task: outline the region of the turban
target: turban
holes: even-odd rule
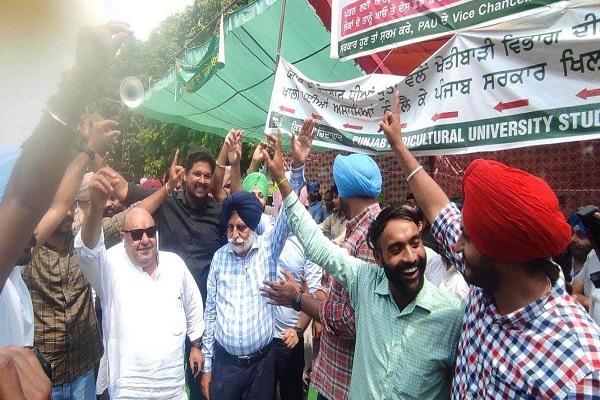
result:
[[[369,156],[362,154],[352,154],[347,156],[339,155],[336,157],[333,165],[333,174],[335,183],[338,189],[339,197],[346,198],[358,196],[375,198],[381,193],[382,179],[380,171],[374,160]]]
[[[254,172],[246,176],[242,184],[243,190],[247,192],[252,192],[255,187],[258,187],[264,198],[268,198],[268,181],[265,175],[259,172]]]
[[[147,179],[141,186],[143,187],[141,188],[152,189],[158,189],[162,188],[162,185],[160,181],[156,179]]]
[[[254,194],[243,191],[241,192],[237,192],[225,198],[222,205],[221,223],[224,229],[225,229],[233,212],[236,212],[247,226],[253,231],[256,229],[260,221],[263,210],[260,203]]]
[[[307,184],[307,189],[308,193],[315,193],[319,192],[320,188],[320,183],[317,181],[312,181]]]
[[[463,183],[464,203],[462,213],[464,229],[469,238],[480,252],[494,260],[502,262],[522,263],[558,255],[566,248],[572,238],[571,229],[560,211],[556,195],[544,180],[520,170],[512,168],[498,162],[478,159],[471,163],[465,173]]]
[[[573,230],[577,231],[583,236],[586,238],[589,238],[587,231],[580,216],[576,213],[578,212],[573,212],[569,217],[568,222],[570,226],[572,226]]]

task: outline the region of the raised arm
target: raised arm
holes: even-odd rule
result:
[[[312,119],[308,119],[303,122],[299,136],[293,135],[291,148],[292,164],[290,174],[290,182],[284,174],[276,180],[278,186],[284,182],[296,193],[299,193],[304,183],[304,165],[307,158],[310,153],[310,149],[314,132],[314,123]],[[271,237],[272,255],[275,261],[277,260],[284,246],[289,234],[289,226],[285,209],[277,217],[274,229],[268,233]],[[281,150],[281,133],[279,130],[277,138],[271,135],[269,135],[274,145],[278,147],[280,156],[282,155]],[[263,151],[263,158],[270,158],[266,145]],[[283,168],[283,161],[280,166]]]
[[[31,136],[23,145],[23,151],[15,166],[4,197],[0,205],[0,221],[3,228],[0,232],[0,289],[4,283],[35,228],[53,200],[59,182],[64,174],[70,152],[75,142],[73,129],[66,125],[74,126],[91,98],[94,85],[101,81],[100,77],[106,71],[119,46],[131,34],[128,25],[120,23],[110,23],[99,27],[82,29],[79,37],[75,67],[65,75],[60,85],[59,93],[49,101],[47,110]]]
[[[441,210],[449,204],[449,199],[441,188],[425,170],[421,166],[404,143],[401,130],[399,98],[399,92],[395,92],[395,103],[391,111],[386,112],[383,120],[380,124],[380,128],[384,131],[390,146],[398,158],[399,163],[402,170],[407,178],[410,190],[414,195],[417,203],[430,223],[432,223]]]
[[[229,142],[228,143],[228,150],[227,155],[229,163],[231,167],[230,175],[231,193],[242,191],[241,164],[242,150],[243,130],[234,130],[230,136],[228,135]]]
[[[34,255],[48,238],[52,234],[62,221],[71,207],[80,187],[87,165],[96,160],[91,158],[92,154],[81,151],[75,158],[68,167],[65,174],[62,179],[51,206],[42,218],[36,229],[37,244],[33,251]],[[87,140],[87,147],[96,154],[102,153],[106,143],[118,137],[120,133],[116,129],[117,123],[110,120],[106,120],[94,123],[88,129],[84,128],[80,128],[82,137]]]
[[[226,136],[216,161],[216,167],[212,185],[213,194],[217,202],[222,202],[226,196],[226,195],[223,189],[223,184],[226,166],[230,163],[229,159],[235,157],[237,154],[236,142],[243,134],[241,130],[231,129]],[[238,161],[236,175],[235,177],[238,182],[233,183],[234,177],[234,165],[231,166],[231,183],[232,193],[234,192],[241,191],[241,173],[239,170],[239,161],[241,158],[241,138],[240,140],[240,144]]]
[[[337,279],[348,289],[356,282],[358,268],[363,262],[350,256],[345,250],[331,243],[325,236],[311,217],[309,213],[300,203],[292,188],[285,178],[281,146],[281,138],[280,133],[277,138],[272,135],[268,135],[273,154],[272,159],[269,155],[266,148],[263,144],[263,150],[270,172],[278,183],[279,189],[284,199],[284,204],[287,214],[288,225],[304,248],[307,258],[327,271]],[[311,129],[297,138],[292,136],[292,146],[294,158],[293,165],[303,164],[310,152],[313,133]]]
[[[105,300],[105,292],[102,284],[103,270],[106,253],[102,228],[102,222],[104,206],[110,196],[117,181],[113,172],[110,168],[106,167],[99,170],[90,180],[89,187],[91,203],[90,209],[88,214],[84,220],[82,227],[75,240],[74,246],[78,257],[79,266],[87,279],[103,301]]]
[[[149,196],[145,198],[140,202],[140,206],[153,215],[156,211],[178,184],[182,181],[184,173],[184,168],[178,164],[179,149],[177,149],[170,168],[169,171],[169,179],[163,189],[159,189]]]
[[[89,186],[91,203],[89,213],[84,222],[81,229],[81,236],[82,242],[87,248],[92,249],[98,244],[102,231],[102,223],[104,207],[113,190],[113,187],[117,182],[116,176],[111,168],[105,167],[97,172],[90,180]]]
[[[259,171],[260,168],[264,160],[260,144],[258,144],[255,149],[253,153],[252,159],[249,167],[246,172],[248,174]]]
[[[380,123],[380,127],[384,132],[391,147],[397,156],[401,168],[407,177],[410,190],[414,195],[417,203],[432,226],[432,232],[444,249],[446,257],[459,272],[464,273],[464,259],[462,253],[456,252],[456,245],[461,236],[461,214],[454,204],[450,203],[449,199],[441,188],[416,160],[404,143],[401,131],[399,93],[396,91],[394,105],[391,111],[387,111],[382,122]]]

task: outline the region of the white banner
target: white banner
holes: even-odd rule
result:
[[[468,153],[589,139],[600,137],[600,14],[600,6],[583,6],[573,1],[568,8],[554,7],[531,16],[457,35],[406,78],[381,75],[366,76],[353,81],[330,84],[311,81],[286,62],[282,62],[276,76],[266,128],[280,127],[288,133],[297,129],[305,117],[316,115],[318,132],[316,145],[334,149],[343,149],[370,153],[389,150],[385,136],[377,131],[384,111],[390,107],[394,90],[400,91],[404,141],[409,147],[421,155]]]
[[[368,133],[377,132],[385,111],[390,109],[394,98],[394,93],[399,87],[402,77],[390,75],[374,74],[343,82],[329,83],[316,82],[308,78],[282,57],[275,78],[267,121],[266,130],[274,132],[276,127],[289,134],[297,133],[304,119],[311,117],[315,120],[317,130],[314,144],[317,146],[341,150],[356,151],[356,145],[353,141],[353,133]],[[368,146],[362,149],[366,152],[372,152]],[[387,141],[379,135],[379,140]]]

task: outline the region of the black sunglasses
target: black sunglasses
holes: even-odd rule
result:
[[[157,230],[157,226],[151,226],[149,227],[140,229],[126,230],[122,231],[125,233],[129,233],[131,236],[132,240],[137,241],[141,240],[145,232],[148,238],[154,238],[156,235]]]

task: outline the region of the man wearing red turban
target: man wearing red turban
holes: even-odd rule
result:
[[[445,250],[445,255],[464,276],[471,288],[459,343],[452,392],[452,399],[528,398],[549,399],[597,399],[600,392],[600,330],[584,310],[566,293],[564,278],[551,258],[559,254],[570,242],[572,231],[559,210],[557,198],[545,181],[525,172],[494,161],[474,160],[467,169],[463,181],[464,206],[462,214],[411,154],[402,139],[397,92],[394,112],[387,112],[380,125],[405,174],[411,191],[432,226],[432,232]]]

